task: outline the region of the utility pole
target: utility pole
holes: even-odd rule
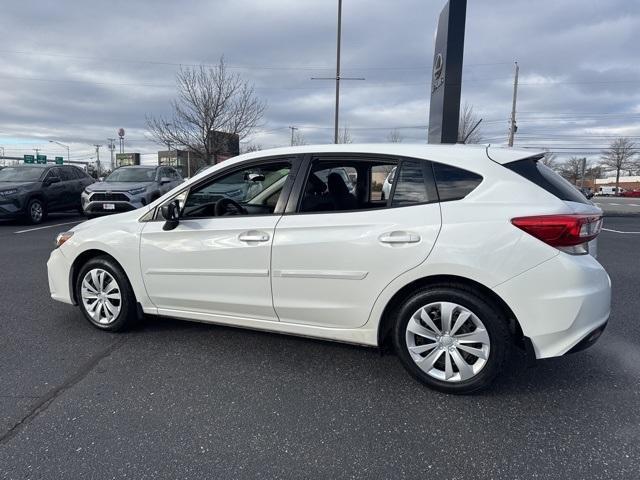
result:
[[[32,149],[36,152],[36,159],[39,154],[40,149],[36,148]]]
[[[110,151],[110,157],[111,163],[110,167],[112,171],[113,171],[115,167],[114,158],[114,152],[116,147],[115,144],[115,138],[108,138],[108,148]]]
[[[336,84],[335,93],[336,91],[334,128],[334,143],[338,145],[339,137],[339,110],[340,88],[340,80],[365,80],[365,78],[358,77],[356,78],[341,77],[341,30],[342,6],[342,0],[338,0],[337,43],[336,68],[336,73],[335,77],[312,77],[311,80],[335,80]]]
[[[99,150],[102,145],[98,144],[93,145],[96,147],[96,158],[97,172],[97,176],[100,177],[101,175],[101,167],[100,163]]]
[[[292,126],[287,127],[290,129],[291,129],[291,141],[290,145],[293,146],[294,144],[294,133],[297,129],[298,131],[298,127]]]
[[[581,189],[584,187],[584,183],[586,170],[586,166],[587,158],[585,157],[584,156],[581,160],[581,174],[580,187]]]
[[[517,93],[518,87],[519,67],[517,61],[513,63],[515,63],[515,73],[513,95],[512,108],[509,133],[508,146],[513,148],[515,132],[517,132],[516,115]]]

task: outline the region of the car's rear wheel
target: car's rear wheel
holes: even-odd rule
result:
[[[107,257],[97,257],[88,261],[80,270],[76,283],[76,296],[79,305],[86,319],[94,326],[102,330],[113,331],[122,331],[132,326],[137,321],[136,301],[134,293],[124,272],[113,260]]]
[[[489,386],[502,368],[509,353],[511,344],[507,321],[499,308],[464,288],[434,287],[414,292],[396,311],[397,318],[394,330],[394,346],[405,368],[420,381],[437,390],[449,393],[466,394],[475,392]]]
[[[28,221],[32,224],[39,224],[43,222],[46,217],[46,211],[44,203],[40,199],[36,198],[32,198],[27,205],[26,214]]]

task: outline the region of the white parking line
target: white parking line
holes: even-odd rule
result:
[[[604,231],[616,233],[625,234],[640,234],[640,231],[630,231],[632,232],[626,231],[622,231],[604,228],[601,229]]]
[[[82,223],[85,220],[78,220],[80,221],[67,222],[58,224],[50,225],[28,229],[17,231],[13,233],[15,234],[19,234],[26,233],[34,231],[62,226],[66,225]]]

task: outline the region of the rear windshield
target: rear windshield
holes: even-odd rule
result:
[[[532,182],[563,201],[569,201],[587,204],[591,203],[580,191],[569,182],[538,160],[542,158],[538,156],[505,164],[504,166]]]

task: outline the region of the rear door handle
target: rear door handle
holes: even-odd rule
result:
[[[238,240],[245,242],[264,242],[268,241],[270,237],[267,233],[258,231],[249,231],[243,233],[239,235]]]
[[[399,231],[396,231],[388,233],[382,234],[379,238],[379,242],[390,244],[415,243],[420,241],[420,236],[414,233]]]

